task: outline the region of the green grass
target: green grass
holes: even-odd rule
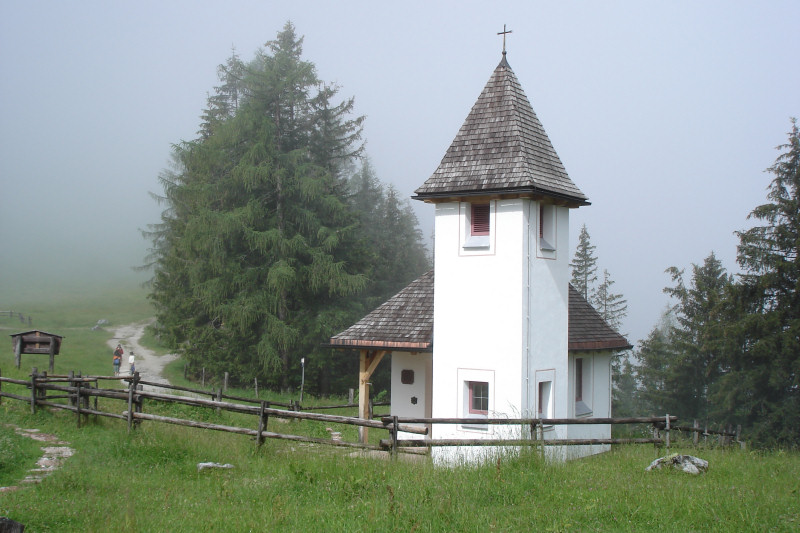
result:
[[[300,531],[593,531],[626,530],[706,531],[794,531],[800,524],[800,456],[786,452],[746,452],[735,449],[682,450],[709,460],[710,472],[696,477],[673,471],[644,472],[655,455],[652,446],[622,447],[603,455],[564,464],[545,464],[535,452],[471,467],[436,467],[425,460],[418,462],[391,461],[355,456],[348,450],[271,441],[257,451],[251,439],[241,436],[145,422],[129,436],[122,421],[102,420],[77,430],[71,413],[42,411],[31,416],[24,403],[5,400],[0,408],[1,417],[24,427],[41,427],[69,441],[77,452],[60,471],[38,485],[0,496],[0,514],[24,523],[29,531]],[[233,464],[235,469],[197,472],[196,463],[210,461]]]
[[[26,476],[28,470],[35,467],[35,462],[42,454],[39,443],[27,437],[17,435],[10,424],[4,423],[0,425],[0,487],[15,485]]]
[[[28,531],[424,531],[794,531],[800,528],[800,457],[796,452],[681,448],[679,443],[670,451],[691,453],[710,461],[710,471],[698,477],[672,471],[644,472],[657,453],[650,445],[620,447],[607,454],[563,464],[547,464],[535,452],[506,457],[477,466],[437,467],[424,458],[413,462],[366,458],[351,450],[270,440],[259,449],[245,436],[145,422],[129,435],[125,422],[108,419],[93,420],[78,430],[73,413],[40,409],[32,416],[26,403],[4,399],[0,407],[0,486],[21,478],[38,455],[38,443],[20,440],[4,424],[41,429],[71,443],[76,452],[61,469],[38,484],[0,495],[0,514],[23,523]],[[66,336],[62,354],[56,358],[56,371],[81,370],[85,373],[108,373],[108,332],[91,332],[91,326],[104,317],[116,325],[142,320],[151,314],[141,291],[132,290],[115,295],[72,294],[68,301],[16,302],[13,308],[34,316],[35,327]],[[145,411],[253,428],[254,417],[148,402]],[[270,431],[328,437],[323,423],[283,422],[270,419]],[[0,351],[0,368],[5,376],[26,378],[33,363],[24,358],[22,370],[14,369],[11,349]],[[234,464],[234,469],[197,472],[196,464],[209,461]],[[169,378],[181,384],[182,362],[171,365]],[[124,410],[121,402],[101,399],[101,409]],[[355,440],[355,428],[344,429],[344,440]],[[252,396],[253,390],[233,390],[232,395]],[[264,399],[287,400],[262,390]],[[371,441],[386,434],[371,430]],[[16,328],[0,321],[0,327]],[[151,348],[156,339],[145,340]]]

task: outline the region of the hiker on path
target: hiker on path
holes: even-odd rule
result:
[[[121,362],[121,358],[124,352],[120,344],[119,343],[113,353],[113,361],[114,375],[118,377],[119,373]]]
[[[135,360],[134,353],[131,351],[128,361],[129,363],[129,371],[132,376],[135,372]]]

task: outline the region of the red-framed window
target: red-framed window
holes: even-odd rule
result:
[[[489,384],[486,382],[470,381],[468,383],[469,395],[469,413],[486,415],[488,414],[489,400]]]
[[[486,203],[484,204],[471,204],[470,230],[471,236],[486,236],[490,235],[490,205]]]

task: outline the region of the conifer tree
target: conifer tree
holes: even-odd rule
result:
[[[732,281],[712,251],[702,265],[692,265],[692,277],[690,286],[686,287],[683,280],[683,271],[673,267],[667,269],[676,285],[666,288],[665,292],[677,300],[673,309],[676,321],[671,336],[673,359],[667,362],[671,384],[670,391],[675,407],[670,412],[687,419],[708,419],[710,412],[710,395],[720,377],[726,354],[724,347],[724,331],[727,321],[727,299]]]
[[[592,293],[592,288],[597,280],[597,259],[594,254],[595,246],[591,245],[588,231],[585,223],[581,228],[574,258],[570,266],[572,270],[571,284],[588,302]]]
[[[171,209],[165,217],[168,244],[162,248],[154,277],[152,297],[158,308],[159,320],[189,360],[220,371],[230,371],[247,381],[257,374],[271,376],[274,384],[285,389],[290,385],[289,370],[300,363],[289,359],[292,354],[303,354],[322,340],[309,334],[308,324],[327,306],[365,287],[366,276],[348,269],[347,253],[357,223],[341,192],[341,185],[333,173],[339,163],[359,151],[353,144],[360,134],[360,119],[346,119],[350,101],[334,109],[319,104],[335,95],[328,87],[320,98],[320,84],[312,64],[301,59],[303,38],[296,38],[293,26],[289,23],[243,71],[242,92],[236,92],[235,102],[227,89],[217,91],[220,98],[212,101],[200,139],[175,147],[180,171],[165,180],[165,197]],[[233,57],[221,72],[227,77],[238,64]]]
[[[722,411],[729,414],[731,422],[744,424],[761,443],[798,445],[800,440],[800,301],[800,133],[794,118],[787,143],[778,147],[782,152],[768,171],[773,177],[768,189],[768,202],[755,208],[748,217],[757,223],[750,229],[739,232],[738,262],[744,272],[738,284],[734,306],[744,316],[726,331],[727,347],[731,356],[715,398]]]
[[[154,269],[150,297],[156,306],[160,336],[195,368],[219,375],[226,371],[241,382],[252,383],[252,377],[281,390],[299,384],[301,357],[306,359],[306,388],[326,393],[356,379],[357,359],[331,353],[322,343],[367,313],[367,295],[386,298],[387,287],[409,282],[424,271],[428,266],[389,258],[374,245],[386,238],[386,199],[377,178],[366,179],[375,194],[370,196],[351,195],[350,178],[363,146],[360,142],[363,117],[352,117],[353,98],[339,100],[337,87],[319,81],[313,64],[302,59],[302,42],[290,23],[247,64],[234,53],[218,71],[220,84],[208,101],[198,139],[176,145],[173,152],[174,166],[159,175],[164,188],[162,221],[145,233],[153,242],[150,260]],[[424,248],[419,240],[416,219],[401,211],[393,253],[409,256]]]

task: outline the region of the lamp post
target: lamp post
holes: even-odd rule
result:
[[[303,400],[304,378],[304,369],[305,357],[301,358],[301,367],[302,371],[301,376],[300,400],[300,404],[302,405]]]

